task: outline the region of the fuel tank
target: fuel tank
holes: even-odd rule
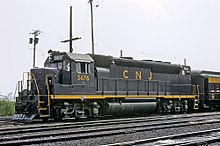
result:
[[[105,105],[105,114],[108,115],[123,115],[140,114],[145,114],[154,112],[156,110],[157,104],[156,102],[139,102],[131,103],[133,102],[127,103],[111,103],[107,102]]]

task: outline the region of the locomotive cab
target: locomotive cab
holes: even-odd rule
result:
[[[45,63],[45,67],[53,67],[58,69],[59,70],[57,75],[53,77],[53,94],[58,95],[67,95],[80,94],[85,93],[85,91],[88,93],[94,93],[94,66],[93,61],[91,57],[87,55],[69,53],[51,52]]]
[[[36,117],[39,118],[47,119],[54,116],[56,117],[60,117],[60,111],[56,111],[66,107],[64,107],[64,102],[62,102],[62,105],[56,105],[59,100],[52,100],[55,95],[64,98],[68,95],[79,95],[85,93],[94,94],[94,78],[93,67],[94,69],[93,61],[91,57],[87,55],[76,54],[70,53],[54,52],[50,52],[49,56],[46,60],[44,64],[44,68],[35,68],[31,69],[30,73],[26,73],[27,77],[25,79],[23,76],[23,81],[20,81],[18,95],[16,99],[16,112],[13,120],[31,120]]]

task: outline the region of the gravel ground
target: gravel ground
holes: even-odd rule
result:
[[[71,124],[81,122],[79,123],[92,122],[100,122],[116,120],[123,120],[130,119],[130,117],[124,117],[120,118],[116,117],[110,120],[110,119],[106,117],[106,120],[105,118],[90,120],[81,121],[77,121],[74,119],[67,119],[63,121],[59,122],[51,121],[45,123],[40,120],[34,120],[34,121],[30,123],[16,122],[11,121],[12,116],[1,117],[0,115],[0,128],[4,128],[10,127],[13,126],[13,128],[20,127],[35,127],[33,128],[40,126],[45,126],[60,125]],[[155,119],[162,118],[177,118],[181,119],[182,115],[183,117],[187,117],[188,115],[189,119],[191,116],[196,116],[197,114],[197,117],[205,115],[213,116],[213,114],[219,117],[220,116],[220,112],[212,112],[208,113],[199,113],[183,114],[165,115],[151,115],[144,117],[132,117],[136,119],[137,118],[141,119],[142,118],[150,119],[157,118]],[[2,127],[1,126],[2,124]]]
[[[80,145],[84,146],[89,145],[101,145],[113,143],[128,141],[157,137],[161,136],[177,134],[189,132],[193,132],[195,131],[212,129],[216,128],[220,128],[220,123],[218,124],[209,124],[197,126],[182,127],[176,128],[172,128],[157,130],[153,130],[144,132],[140,132],[132,133],[128,130],[126,134],[104,137],[81,140],[69,141],[51,143],[39,144],[42,145],[57,145]],[[85,127],[83,128],[84,127],[80,128],[74,128],[62,130],[50,131],[46,131],[43,133],[57,133],[71,131],[84,130],[89,129]],[[130,126],[135,125],[149,124],[160,123],[163,121],[169,122],[170,121],[174,121],[174,119],[170,119],[172,120],[164,120],[149,122],[143,122],[131,124],[126,124]],[[198,117],[194,118],[190,117],[188,118],[184,118],[184,120],[189,119],[193,120],[194,119],[200,119],[205,117]],[[219,116],[213,117],[215,116],[209,116],[211,117],[206,117],[206,119],[214,119],[219,118]],[[32,135],[37,133],[27,133],[24,135]],[[102,126],[96,126],[95,128],[100,128],[104,126]],[[177,121],[181,120],[180,116]],[[25,134],[20,134],[16,136],[23,135]],[[47,124],[51,126],[52,123]],[[64,124],[65,126],[65,123],[58,123],[60,124]],[[39,132],[38,134],[42,134],[42,132]],[[120,124],[116,125],[114,126],[120,126],[118,125]],[[94,128],[94,127],[90,127],[90,128]],[[4,135],[4,137],[6,136],[8,135]],[[37,125],[39,124],[34,124]],[[25,126],[27,125],[22,125]]]
[[[14,116],[0,116],[0,120],[5,119],[10,119]]]
[[[94,127],[93,126],[87,127],[82,127],[84,126],[77,128],[72,128],[60,130],[44,131],[44,134],[50,134],[64,132],[78,131],[81,130],[94,129]],[[144,124],[150,125],[158,123],[159,124],[163,122],[161,121],[156,121],[148,122],[144,121],[146,122],[133,123],[125,124],[109,125],[108,127],[114,127],[123,126],[121,127],[130,126],[128,127],[137,126],[142,126]],[[186,118],[182,119],[181,118],[177,119],[173,120],[174,119],[168,120],[164,120],[162,121],[167,123],[171,122],[169,123],[176,121],[189,121],[187,120],[193,121],[193,118]],[[41,132],[30,132],[32,133],[18,134],[13,134],[14,137],[15,136],[30,135],[30,134],[33,135],[39,135],[43,133]],[[95,126],[95,129],[106,128],[106,125],[102,126]],[[7,137],[11,137],[12,135],[1,135],[0,138]],[[202,117],[198,118],[195,119],[197,120],[202,119],[206,119],[207,117],[206,118]]]
[[[220,146],[220,142],[215,142],[217,143],[206,144],[202,144],[199,146],[208,146],[206,145],[211,146]]]
[[[216,128],[220,128],[220,123],[217,123],[215,124],[199,125],[195,126],[183,127],[175,128],[171,128],[159,130],[155,130],[143,132],[130,133],[121,135],[110,136],[106,137],[97,138],[82,140],[69,141],[61,142],[49,143],[41,144],[39,145],[52,146],[70,145],[85,146],[89,146],[94,145],[92,146],[101,145],[115,143],[120,142],[136,140],[163,136],[177,134],[189,132],[193,132],[203,130],[213,129]]]
[[[15,125],[18,125],[18,123],[11,121],[12,117],[13,116],[0,116],[0,128],[11,127]]]

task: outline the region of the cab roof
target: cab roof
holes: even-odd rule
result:
[[[94,62],[94,60],[92,59],[93,58],[88,55],[83,54],[71,53],[66,53],[68,57],[72,60],[76,62],[80,61],[85,62]]]

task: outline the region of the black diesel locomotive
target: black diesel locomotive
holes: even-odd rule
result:
[[[117,58],[110,56],[87,54],[81,54],[51,51],[44,65],[44,68],[33,68],[30,72],[23,75],[23,81],[18,82],[18,97],[16,97],[16,111],[14,119],[21,120],[31,120],[34,118],[40,118],[46,120],[49,118],[60,119],[70,117],[80,118],[92,116],[119,115],[137,115],[155,112],[163,113],[164,112],[188,112],[203,109],[219,109],[220,77],[220,73],[203,71],[199,72],[191,72],[190,66],[172,64],[169,62],[164,62],[148,60],[134,60],[131,58]]]

